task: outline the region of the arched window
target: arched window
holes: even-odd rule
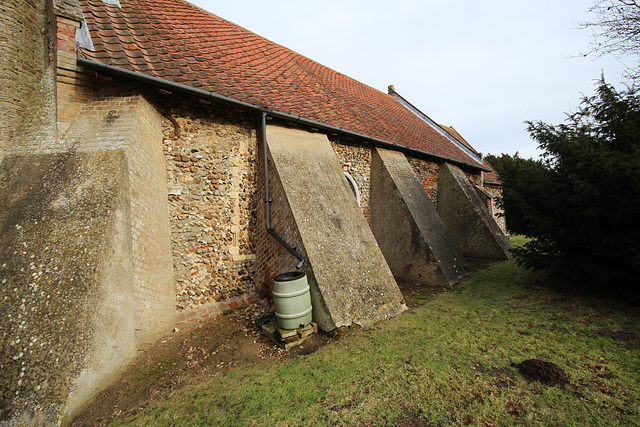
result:
[[[352,176],[347,172],[343,172],[349,186],[355,197],[358,204],[359,205],[360,205],[360,201],[361,199],[359,190],[356,182]]]

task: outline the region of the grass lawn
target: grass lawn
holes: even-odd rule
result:
[[[542,279],[509,261],[494,265],[480,272],[453,291],[439,294],[404,315],[355,332],[307,356],[281,360],[267,366],[249,366],[232,370],[226,375],[177,393],[166,400],[130,417],[115,418],[112,425],[231,426],[269,426],[382,425],[441,426],[456,425],[623,426],[640,425],[640,369],[640,310],[616,302],[560,294],[545,287]],[[526,380],[513,365],[531,358],[539,358],[559,365],[569,377],[569,384],[551,387]]]
[[[531,239],[525,236],[519,235],[511,235],[509,239],[512,246],[515,247],[521,247],[526,243],[531,240]]]

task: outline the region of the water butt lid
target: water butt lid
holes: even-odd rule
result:
[[[274,279],[274,281],[280,282],[284,282],[296,280],[303,278],[305,275],[305,273],[301,271],[294,271],[290,272],[284,273],[277,275]]]

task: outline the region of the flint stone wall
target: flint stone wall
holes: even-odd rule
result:
[[[408,160],[414,172],[422,184],[423,188],[429,197],[432,203],[437,204],[438,185],[439,165],[437,162],[430,161],[413,157],[407,157]]]
[[[496,222],[503,233],[507,234],[507,228],[506,219],[504,215],[504,209],[501,207],[499,202],[502,196],[502,186],[488,183],[485,183],[483,188],[491,197],[490,203],[489,210],[493,217]]]
[[[343,171],[349,173],[356,183],[360,196],[359,204],[365,218],[371,227],[370,200],[370,185],[371,163],[371,147],[355,144],[345,144],[340,141],[331,140],[331,145],[339,160]]]
[[[244,116],[219,107],[174,102],[163,120],[163,147],[167,170],[172,249],[175,280],[176,308],[184,314],[178,316],[178,322],[197,319],[256,302],[255,266],[256,258],[256,164],[257,142],[255,116]]]

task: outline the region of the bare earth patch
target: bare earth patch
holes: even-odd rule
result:
[[[405,411],[405,416],[400,418],[401,419],[396,420],[396,427],[429,427],[429,425],[422,419],[415,414],[409,411]]]
[[[282,350],[260,334],[257,321],[263,313],[256,312],[256,307],[249,307],[244,310],[234,311],[188,329],[170,333],[151,347],[138,355],[136,359],[125,371],[118,382],[114,383],[98,395],[72,422],[71,426],[104,426],[117,415],[133,414],[157,402],[165,399],[178,390],[207,380],[225,374],[236,367],[251,364],[265,364],[286,357],[294,357],[312,353],[335,339],[325,334],[320,333],[288,351]]]

